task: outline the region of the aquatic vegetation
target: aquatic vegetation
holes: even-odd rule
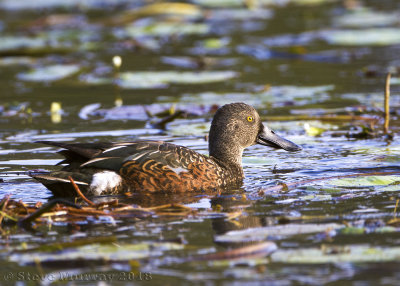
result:
[[[80,68],[78,65],[51,65],[53,66],[41,67],[36,69],[25,73],[20,73],[17,77],[23,81],[42,82],[47,82],[59,80],[70,76],[79,72]]]

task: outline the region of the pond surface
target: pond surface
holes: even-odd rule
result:
[[[397,218],[400,183],[400,108],[400,1],[313,1],[299,0],[219,1],[197,0],[185,3],[138,1],[45,1],[0,0],[0,198],[6,196],[32,207],[37,203],[46,203],[52,199],[50,191],[27,175],[29,170],[56,170],[61,157],[55,148],[33,143],[39,140],[90,142],[107,141],[162,140],[189,147],[207,155],[207,135],[211,118],[217,107],[230,102],[242,101],[254,106],[268,126],[284,137],[302,146],[302,152],[291,153],[255,145],[244,151],[243,165],[246,177],[243,187],[217,194],[158,197],[116,197],[121,203],[145,208],[172,203],[182,207],[179,211],[156,212],[146,217],[119,217],[94,215],[72,220],[58,219],[56,213],[37,220],[31,230],[8,223],[2,223],[0,280],[19,285],[53,284],[90,285],[104,281],[109,284],[188,285],[397,285],[400,278],[400,222]],[[390,137],[382,134],[385,81],[387,72],[392,73],[390,107]],[[120,67],[113,65],[112,58],[118,55],[123,60]],[[96,202],[114,200],[115,197],[90,198]],[[174,116],[164,124],[164,119],[180,110],[184,116]],[[257,251],[248,251],[248,245],[256,245]],[[231,249],[240,249],[240,254],[232,254]],[[348,176],[362,173],[368,176]]]

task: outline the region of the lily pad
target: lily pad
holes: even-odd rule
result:
[[[242,0],[194,0],[195,3],[202,6],[211,7],[241,7],[244,5],[244,1]]]
[[[174,104],[166,103],[164,104],[136,105],[127,105],[115,107],[108,109],[97,109],[100,107],[97,105],[87,106],[87,112],[84,112],[86,119],[90,116],[100,116],[106,119],[111,120],[119,120],[126,119],[142,121],[146,121],[150,119],[159,118],[164,118],[173,114],[181,110],[184,114],[197,117],[198,116],[203,116],[210,113],[215,111],[215,106],[200,106],[196,105]],[[204,124],[204,120],[202,120],[202,124]],[[194,121],[189,121],[192,123]]]
[[[210,7],[241,7],[246,6],[250,8],[258,8],[258,6],[281,6],[289,4],[304,5],[317,5],[329,2],[336,1],[334,0],[278,0],[259,0],[254,2],[257,4],[252,4],[252,1],[240,0],[194,0],[194,2],[200,5]]]
[[[295,86],[273,86],[267,91],[250,93],[232,92],[221,93],[213,92],[207,92],[195,94],[188,94],[179,97],[179,101],[185,103],[208,104],[212,102],[220,104],[224,104],[242,101],[254,106],[277,103],[296,100],[296,103],[313,102],[329,98],[328,91],[333,90],[335,86],[331,85],[324,86],[305,87]],[[158,97],[164,101],[176,100],[174,97],[168,96]]]
[[[137,25],[127,27],[126,30],[127,35],[134,38],[144,36],[160,36],[183,35],[199,35],[206,34],[211,30],[207,24],[199,23],[192,23],[170,22],[157,22],[149,25],[145,25],[141,26]]]
[[[167,64],[182,68],[186,68],[199,69],[205,66],[209,68],[210,67],[220,67],[233,66],[239,61],[233,58],[201,57],[174,57],[164,56],[166,57],[161,57],[161,61],[166,64]]]
[[[122,260],[127,261],[135,259],[140,259],[153,256],[160,256],[164,251],[175,250],[180,250],[184,248],[183,244],[173,243],[140,243],[136,244],[121,244],[117,245],[113,244],[91,244],[73,248],[69,248],[64,251],[46,252],[36,252],[13,254],[9,257],[9,261],[17,262],[21,264],[30,264],[40,262],[82,260],[95,260],[120,261]]]
[[[258,19],[263,20],[272,18],[273,14],[271,10],[259,8],[260,9],[217,9],[211,10],[208,16],[209,19],[218,21],[237,20],[243,20]]]
[[[122,88],[130,88],[134,89],[139,88],[163,88],[169,86],[167,85],[173,83],[176,84],[200,84],[218,82],[224,81],[233,78],[237,76],[237,73],[232,71],[214,71],[192,72],[163,71],[162,71],[158,72],[129,72],[121,73],[118,83]]]
[[[383,108],[384,101],[383,98],[383,93],[373,92],[370,92],[366,93],[346,93],[341,95],[340,97],[344,99],[353,99],[357,100],[361,104],[369,106]],[[394,93],[391,97],[391,101],[396,102],[400,101],[400,96],[395,94]],[[395,82],[393,83],[393,79],[392,79],[390,84],[395,84]]]
[[[150,4],[142,7],[138,9],[126,11],[122,15],[118,15],[114,18],[114,22],[120,24],[132,22],[139,18],[155,16],[164,15],[162,16],[167,16],[191,18],[202,18],[202,10],[197,6],[192,4],[184,3],[180,3],[166,2],[164,3],[160,2],[158,3]]]
[[[382,46],[400,44],[400,29],[396,28],[370,28],[372,29],[356,30],[333,30],[321,32],[320,37],[326,41],[331,44],[337,45],[360,46]]]
[[[46,50],[51,50],[55,47],[50,46],[47,41],[44,37],[39,38],[39,37],[33,38],[35,37],[28,37],[20,36],[22,37],[6,36],[2,36],[0,39],[0,55],[11,55],[13,56],[19,54],[27,55],[34,54]]]
[[[392,77],[390,83],[392,85],[400,85],[400,77]]]
[[[294,224],[278,225],[265,227],[253,228],[249,228],[244,230],[240,230],[230,231],[224,234],[215,237],[215,241],[220,242],[240,242],[259,241],[268,239],[269,237],[284,236],[284,237],[297,235],[314,233],[323,232],[329,230],[341,229],[344,225],[333,223],[328,224]]]
[[[118,80],[116,82],[113,78],[97,77],[94,75],[86,75],[81,77],[81,80],[87,83],[96,85],[103,84],[108,84],[115,83],[122,88],[131,89],[157,89],[166,88],[171,84],[199,84],[219,82],[227,80],[238,76],[238,73],[231,71],[214,71],[192,72],[168,71],[150,72],[145,71],[143,72],[128,72],[120,73]]]
[[[350,245],[346,246],[333,246],[325,247],[321,249],[317,248],[297,249],[284,250],[279,249],[271,255],[271,259],[273,262],[284,263],[309,264],[338,263],[358,263],[377,262],[400,261],[400,247],[371,247],[364,245]]]
[[[29,57],[6,57],[0,59],[0,66],[4,66],[23,65],[28,65],[26,66],[33,65],[36,61],[36,59]]]
[[[192,135],[205,136],[208,134],[210,127],[210,123],[200,122],[193,122],[186,120],[176,120],[172,123],[168,125],[168,131],[173,135],[181,136],[182,135]]]
[[[0,3],[0,8],[10,10],[31,10],[48,9],[60,7],[66,7],[64,8],[73,7],[79,8],[88,7],[100,7],[104,8],[105,0],[37,0],[33,1],[17,0],[2,0]],[[124,0],[120,0],[116,1],[112,1],[116,6],[120,2],[124,2]]]
[[[400,182],[400,176],[366,176],[364,177],[348,178],[336,179],[328,181],[329,184],[340,187],[363,187],[382,186],[386,186]],[[400,190],[400,185],[397,185],[397,190]]]
[[[43,67],[38,68],[25,73],[21,73],[17,75],[18,79],[26,81],[39,82],[43,82],[56,81],[70,76],[80,71],[80,66],[71,64],[69,65],[55,65]]]
[[[342,27],[359,28],[376,27],[380,27],[394,25],[399,23],[400,14],[396,13],[379,12],[367,9],[358,9],[355,11],[335,18],[335,23]]]

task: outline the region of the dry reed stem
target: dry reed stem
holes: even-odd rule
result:
[[[95,206],[95,203],[94,203],[85,197],[82,192],[81,192],[79,188],[74,181],[70,175],[69,177],[68,177],[70,181],[78,195],[79,196],[89,205],[93,207]]]
[[[388,73],[386,77],[385,89],[384,108],[384,133],[387,134],[389,133],[389,129],[390,113],[390,85],[391,73]]]

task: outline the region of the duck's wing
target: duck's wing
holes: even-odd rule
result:
[[[45,142],[46,144],[65,148],[61,153],[67,158],[62,162],[67,164],[61,171],[53,172],[49,175],[39,176],[33,176],[41,182],[57,196],[75,195],[75,192],[69,181],[69,177],[72,177],[81,189],[88,193],[97,195],[102,194],[111,194],[128,190],[154,192],[172,192],[197,191],[218,186],[218,174],[211,159],[188,148],[164,142],[150,141],[136,141],[136,142],[80,144],[72,144]]]
[[[102,169],[107,169],[115,171],[120,171],[123,166],[132,165],[133,162],[137,169],[143,171],[151,167],[163,168],[164,170],[167,168],[179,173],[180,172],[188,168],[191,163],[205,160],[204,156],[196,152],[185,147],[169,143],[158,141],[140,141],[134,142],[119,143],[111,147],[104,150],[81,165],[81,167],[90,167]]]
[[[113,143],[74,143],[70,144],[66,143],[50,141],[39,141],[39,143],[60,147],[64,149],[58,152],[66,158],[58,164],[68,164],[65,168],[67,170],[92,167],[100,169],[111,170],[118,172],[126,162],[134,162],[138,166],[148,166],[150,162],[158,163],[157,165],[171,168],[172,170],[187,169],[190,163],[198,160],[202,161],[205,159],[204,156],[196,152],[185,147],[161,141],[141,141]]]
[[[62,148],[64,149],[57,152],[65,157],[65,159],[57,164],[58,165],[65,164],[70,165],[74,165],[74,166],[82,164],[92,158],[95,157],[105,150],[112,147],[116,143],[68,143],[53,141],[37,141],[34,143],[39,143]]]

